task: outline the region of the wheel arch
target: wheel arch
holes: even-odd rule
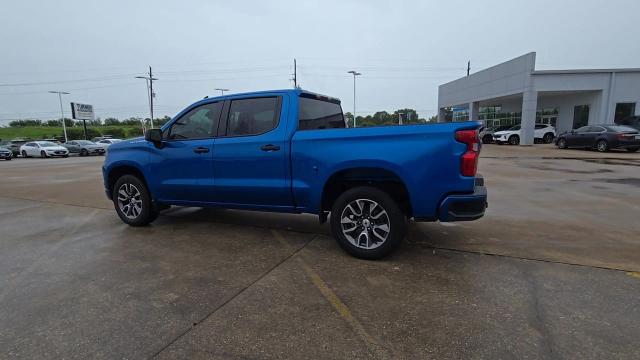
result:
[[[408,188],[403,180],[395,171],[379,166],[360,166],[358,167],[350,167],[341,169],[334,172],[328,177],[323,186],[320,205],[320,213],[321,221],[326,220],[326,213],[330,211],[337,198],[344,192],[352,188],[360,186],[371,186],[383,191],[396,201],[403,212],[410,218],[413,211],[410,199]]]
[[[109,194],[113,193],[113,188],[117,180],[121,177],[125,175],[131,175],[135,176],[141,180],[149,191],[149,185],[145,176],[142,170],[136,166],[131,164],[126,163],[112,166],[109,170],[107,174],[107,181],[106,183]]]

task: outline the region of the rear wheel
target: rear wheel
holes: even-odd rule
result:
[[[514,145],[518,145],[520,143],[520,139],[518,135],[511,135],[508,140],[509,144]]]
[[[556,146],[561,149],[566,149],[567,147],[567,143],[565,139],[563,138],[562,138],[558,140]]]
[[[596,145],[596,147],[597,151],[602,152],[607,152],[609,149],[608,142],[605,140],[599,140]]]
[[[547,144],[552,143],[554,137],[553,133],[546,133],[543,137],[543,142]]]
[[[154,209],[149,192],[144,183],[138,178],[132,175],[124,175],[117,180],[113,188],[112,197],[116,211],[121,220],[131,226],[143,226],[148,224],[157,218],[158,212]]]
[[[25,150],[22,150],[21,154],[23,158],[27,158],[28,156]]]
[[[350,189],[341,194],[335,202],[331,212],[331,228],[334,237],[342,248],[351,255],[358,258],[374,260],[382,258],[392,252],[401,242],[404,237],[406,224],[404,215],[395,201],[387,193],[372,187],[364,186]]]

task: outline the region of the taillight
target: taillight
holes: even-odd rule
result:
[[[466,144],[467,146],[466,152],[461,156],[461,166],[460,171],[463,176],[475,176],[477,171],[477,166],[480,150],[480,143],[477,130],[460,130],[455,133],[456,141]]]

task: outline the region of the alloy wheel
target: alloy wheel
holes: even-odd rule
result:
[[[369,199],[358,199],[349,203],[343,210],[341,216],[341,223],[342,233],[349,242],[356,247],[369,250],[374,249],[382,245],[387,239],[390,233],[390,220],[386,210],[378,203]]]
[[[133,220],[137,218],[142,211],[142,201],[141,194],[138,188],[134,185],[130,183],[123,183],[118,190],[118,206],[121,212],[129,219]]]

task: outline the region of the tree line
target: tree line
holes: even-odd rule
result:
[[[149,118],[130,117],[122,120],[112,117],[108,117],[103,120],[99,118],[92,120],[87,120],[86,125],[91,127],[102,126],[128,126],[149,127],[150,125]],[[15,120],[8,123],[9,127],[62,127],[62,119],[48,120],[28,119],[26,120]],[[66,127],[83,126],[83,121],[66,118],[64,120]],[[154,126],[160,126],[168,122],[171,118],[165,115],[164,117],[154,119]]]
[[[423,124],[437,121],[437,116],[433,116],[428,119],[419,117],[416,110],[407,108],[405,109],[399,109],[391,113],[384,111],[378,111],[372,115],[360,116],[356,116],[356,123],[358,127],[381,126],[398,125],[402,120],[402,124]],[[349,112],[345,113],[345,117],[348,121],[349,125],[352,126],[353,122],[353,114]]]

